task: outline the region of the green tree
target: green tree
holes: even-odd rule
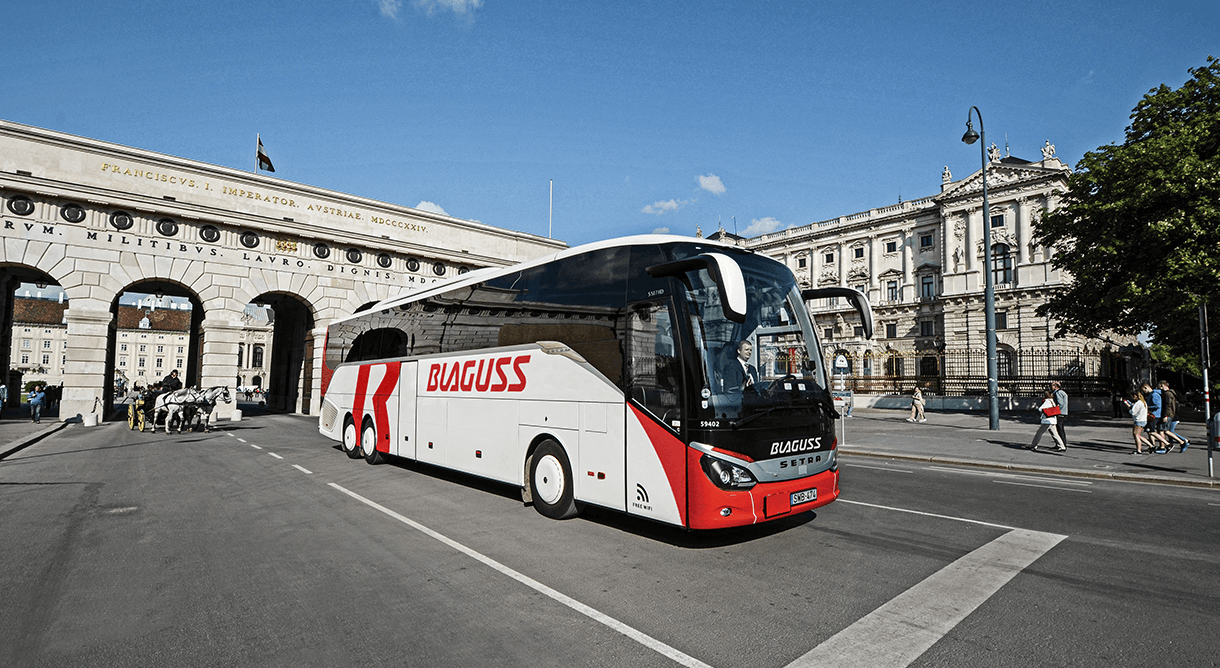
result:
[[[1130,335],[1149,330],[1157,343],[1166,347],[1163,360],[1199,358],[1198,305],[1209,303],[1213,314],[1220,315],[1220,61],[1209,56],[1205,67],[1190,70],[1192,78],[1176,91],[1162,85],[1148,92],[1133,111],[1123,144],[1103,146],[1084,155],[1069,179],[1067,193],[1061,193],[1059,208],[1044,215],[1035,225],[1036,242],[1058,248],[1052,264],[1071,273],[1073,281],[1037,311],[1058,319],[1061,330],[1095,336],[1107,329]]]

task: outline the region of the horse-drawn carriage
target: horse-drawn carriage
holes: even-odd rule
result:
[[[195,424],[202,424],[204,431],[210,431],[210,419],[218,399],[231,404],[231,396],[227,386],[216,386],[205,390],[188,388],[161,394],[151,392],[141,395],[130,404],[128,410],[128,429],[144,431],[148,429],[155,432],[157,424],[164,418],[165,433],[169,433],[172,426],[177,423],[179,434],[185,429],[193,432]]]

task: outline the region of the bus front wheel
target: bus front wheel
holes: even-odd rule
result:
[[[578,515],[579,509],[574,499],[573,478],[569,461],[562,447],[553,440],[546,440],[538,446],[531,460],[529,478],[532,500],[539,513],[553,519],[566,519]]]
[[[358,432],[353,420],[349,416],[345,422],[343,433],[342,448],[349,458],[355,459],[360,456],[358,445]]]

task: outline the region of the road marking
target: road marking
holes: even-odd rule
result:
[[[312,475],[312,472],[298,465],[294,464],[292,466],[297,469],[303,472],[303,473]]]
[[[247,444],[251,446],[250,447],[261,450],[262,449],[264,449],[262,447],[254,444]]]
[[[1208,505],[1211,506],[1220,506],[1220,503],[1210,503],[1209,501]]]
[[[398,513],[334,483],[328,485],[385,514],[527,586],[633,640],[659,653],[684,666],[695,668],[712,668],[706,664],[631,627],[551,588]]]
[[[870,613],[790,664],[788,668],[823,666],[874,668],[904,668],[912,663],[1014,577],[1063,540],[1067,536],[1018,529],[1014,529],[959,559]]]
[[[882,467],[864,465],[853,463],[846,465],[847,468],[861,468],[894,472],[905,473],[914,473],[910,470]]]
[[[230,432],[225,432],[225,434],[226,436],[236,438],[235,435]]]
[[[1050,485],[1045,485],[1009,480],[993,480],[994,483],[1014,485],[1033,487],[1080,493],[1092,493],[1091,490],[1076,489],[1061,487]]]
[[[1018,530],[1016,527],[958,517],[937,514],[913,510],[849,500],[840,497],[835,503],[843,503],[912,514],[942,519],[945,519],[1014,531]]]
[[[271,456],[281,460],[284,458],[279,455],[273,452],[271,452],[267,453]]]
[[[239,437],[236,437],[239,442],[243,443],[247,443],[248,442],[244,439]]]
[[[1091,486],[1094,481],[1066,479],[1057,477],[1036,476],[990,471],[981,471],[932,466],[927,466],[926,470],[984,477],[1007,478],[1040,482],[1052,482],[1057,484],[1087,486]]]

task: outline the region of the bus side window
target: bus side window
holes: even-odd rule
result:
[[[679,428],[681,419],[680,385],[681,366],[675,343],[672,318],[667,306],[658,304],[639,304],[631,307],[628,316],[626,337],[627,357],[628,396],[671,428]]]

